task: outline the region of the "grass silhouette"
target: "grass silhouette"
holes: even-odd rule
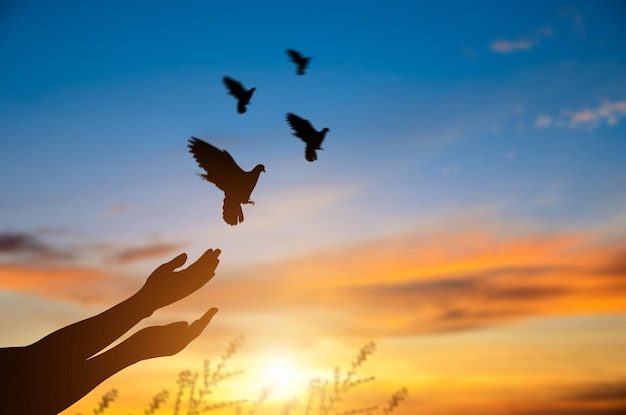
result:
[[[265,385],[254,400],[242,399],[226,401],[208,400],[209,395],[214,395],[216,389],[222,381],[241,374],[245,370],[227,370],[227,365],[244,343],[244,336],[238,336],[229,343],[225,351],[220,357],[216,365],[212,365],[210,360],[206,359],[201,372],[181,371],[176,382],[178,387],[171,405],[171,412],[167,412],[164,406],[170,397],[170,392],[165,389],[157,393],[144,411],[145,415],[160,413],[169,413],[175,415],[198,415],[208,413],[217,414],[256,415],[261,413],[262,406],[269,398],[273,390],[272,385]],[[373,415],[378,414],[387,415],[392,413],[408,395],[408,390],[404,387],[393,393],[384,407],[369,406],[339,411],[338,404],[345,401],[348,393],[357,386],[373,382],[375,376],[359,377],[357,373],[361,366],[376,349],[375,342],[369,342],[361,348],[348,369],[343,372],[336,366],[331,379],[322,379],[318,377],[311,379],[305,391],[284,403],[279,415]],[[102,396],[97,408],[93,411],[95,415],[102,414],[118,396],[118,391],[113,389]]]

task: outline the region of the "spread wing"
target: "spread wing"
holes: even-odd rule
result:
[[[297,51],[293,49],[287,49],[286,51],[291,61],[297,64],[302,64],[304,60],[303,56]]]
[[[201,175],[225,192],[230,191],[244,172],[237,164],[229,153],[225,150],[221,150],[210,144],[193,136],[189,141],[189,149],[195,159],[201,168],[205,170],[207,174]]]
[[[231,95],[239,99],[243,98],[245,96],[246,92],[242,84],[239,82],[227,76],[223,77],[223,82]]]
[[[310,143],[314,141],[317,133],[314,129],[309,121],[298,116],[292,113],[287,113],[286,119],[289,124],[295,132],[294,135],[302,139],[306,143]]]

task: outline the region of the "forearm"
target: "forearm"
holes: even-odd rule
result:
[[[126,300],[95,316],[86,319],[65,327],[54,332],[32,345],[35,349],[45,350],[46,355],[51,359],[55,359],[59,356],[70,356],[75,361],[84,361],[106,347],[143,319],[149,316],[154,312],[141,297],[139,292]]]

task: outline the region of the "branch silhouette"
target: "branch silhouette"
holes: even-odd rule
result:
[[[0,364],[2,368],[0,394],[0,400],[6,413],[17,414],[57,414],[77,401],[106,379],[123,369],[142,360],[173,355],[182,350],[204,330],[219,309],[212,307],[203,316],[190,324],[182,321],[162,326],[145,327],[114,347],[104,352],[100,352],[138,323],[158,309],[173,303],[194,292],[205,284],[214,276],[220,250],[209,249],[196,261],[183,270],[174,271],[186,263],[187,257],[184,253],[157,268],[148,278],[142,288],[128,299],[97,315],[60,329],[29,346],[4,348],[0,349]]]

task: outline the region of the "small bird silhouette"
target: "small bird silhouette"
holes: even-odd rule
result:
[[[249,102],[253,93],[257,89],[254,87],[247,91],[240,82],[233,79],[227,76],[223,77],[223,81],[228,90],[229,94],[233,96],[238,99],[237,111],[241,114],[245,113],[247,110],[246,106]]]
[[[214,184],[225,193],[223,205],[223,218],[229,225],[235,225],[244,221],[244,217],[241,204],[255,204],[250,199],[250,195],[255,187],[261,172],[265,172],[264,166],[260,163],[252,170],[247,172],[240,168],[229,153],[225,150],[221,150],[198,138],[192,137],[189,141],[189,149],[199,166],[205,170],[207,174],[198,174],[203,178]]]
[[[312,57],[305,57],[299,52],[293,49],[287,49],[286,51],[291,61],[297,65],[297,72],[295,72],[299,75],[305,75],[305,70],[308,66],[309,62],[311,61]]]
[[[320,146],[325,137],[326,133],[330,131],[328,128],[324,128],[320,131],[316,131],[308,120],[302,118],[292,113],[286,113],[286,120],[295,131],[292,135],[299,137],[306,143],[305,154],[305,158],[310,162],[317,160],[316,150],[323,150]]]

